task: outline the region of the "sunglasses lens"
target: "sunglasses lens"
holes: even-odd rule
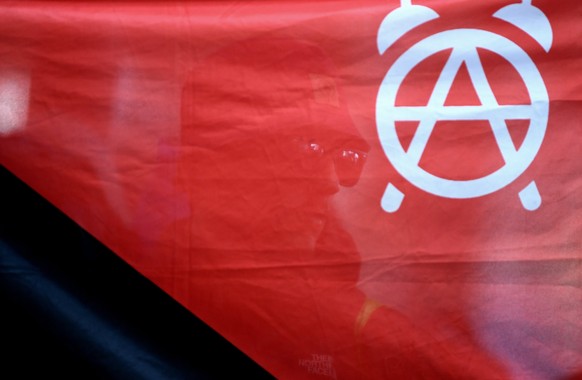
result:
[[[336,172],[341,186],[348,187],[354,186],[358,181],[367,158],[367,154],[364,152],[346,149],[347,150],[340,150],[334,160]]]
[[[325,153],[325,151],[323,147],[319,144],[315,142],[311,141],[307,143],[306,142],[303,146],[303,152],[311,158],[322,158]]]

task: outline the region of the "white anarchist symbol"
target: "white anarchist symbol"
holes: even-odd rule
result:
[[[549,112],[548,93],[539,71],[529,56],[516,44],[504,37],[487,31],[475,29],[458,29],[439,33],[422,40],[399,57],[386,74],[378,94],[376,108],[376,117],[380,141],[386,155],[396,170],[413,185],[429,193],[446,198],[463,199],[483,196],[499,190],[517,179],[530,165],[539,151],[545,134]],[[505,163],[503,167],[485,177],[463,181],[451,180],[435,176],[420,167],[419,163],[437,121],[488,120]],[[427,106],[422,107],[396,106],[396,96],[404,80],[414,67],[429,57],[441,51],[452,49],[451,54],[437,81]],[[532,104],[502,105],[498,103],[484,71],[477,48],[488,50],[502,57],[514,67],[524,82]],[[462,63],[467,65],[471,80],[479,98],[481,106],[445,106],[445,101]],[[418,121],[419,125],[407,151],[403,148],[394,127],[397,121]],[[506,120],[530,120],[530,125],[522,145],[517,149],[512,140],[507,127]],[[534,181],[519,193],[524,208],[531,210],[537,209],[542,202]],[[389,184],[382,201],[383,209],[392,213],[398,209],[404,196],[394,185]]]

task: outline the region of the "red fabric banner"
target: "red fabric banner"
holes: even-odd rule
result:
[[[3,2],[0,20],[0,162],[155,283],[277,377],[293,379],[430,378],[517,379],[570,379],[582,375],[582,221],[582,167],[577,146],[582,135],[582,49],[581,4],[577,1],[392,1],[238,2],[50,2]]]

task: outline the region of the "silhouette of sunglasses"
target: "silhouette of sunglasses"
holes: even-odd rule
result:
[[[297,153],[301,155],[300,161],[303,169],[307,169],[311,170],[315,168],[320,164],[322,160],[329,159],[333,161],[334,167],[339,184],[344,187],[352,187],[358,183],[362,171],[367,159],[367,152],[363,150],[350,147],[328,147],[314,139],[296,138],[293,141],[297,149]]]

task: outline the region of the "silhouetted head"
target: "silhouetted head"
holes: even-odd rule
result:
[[[194,218],[199,218],[200,224],[194,234],[202,238],[218,239],[227,245],[231,242],[240,248],[243,241],[250,248],[277,247],[283,249],[308,249],[313,247],[329,215],[329,198],[339,190],[339,185],[352,186],[357,182],[368,148],[354,127],[336,82],[332,63],[323,51],[308,43],[287,38],[262,38],[245,41],[224,48],[193,69],[183,90],[182,105],[182,144],[185,148],[181,161],[181,176],[191,195]]]

